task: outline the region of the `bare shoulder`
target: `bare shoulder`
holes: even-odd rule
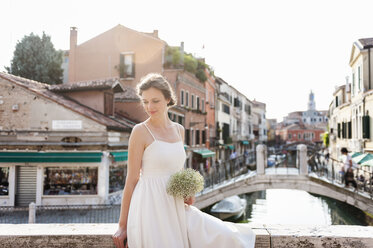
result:
[[[143,123],[140,123],[136,124],[133,128],[131,132],[131,137],[136,139],[137,140],[142,138],[143,136],[144,138],[144,127]]]

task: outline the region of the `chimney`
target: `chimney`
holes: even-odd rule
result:
[[[70,27],[70,41],[69,60],[69,64],[68,69],[69,69],[68,73],[69,73],[68,77],[68,81],[69,83],[77,81],[76,80],[75,76],[76,60],[76,56],[77,38],[77,28],[75,27]]]
[[[153,35],[154,37],[159,38],[158,35],[158,30],[153,30]]]
[[[180,59],[180,63],[183,67],[184,65],[184,42],[182,41],[180,45],[180,52],[181,56]]]

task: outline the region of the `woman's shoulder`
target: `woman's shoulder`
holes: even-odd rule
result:
[[[131,133],[131,135],[135,135],[135,136],[139,135],[140,136],[144,136],[142,135],[145,131],[144,123],[146,122],[140,122],[142,123],[138,123],[133,126]]]

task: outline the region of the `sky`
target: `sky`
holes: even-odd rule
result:
[[[233,0],[229,1],[211,0],[149,0],[124,1],[114,0],[97,1],[73,0],[2,0],[0,4],[2,11],[0,18],[1,35],[0,40],[0,71],[5,71],[4,66],[9,66],[17,42],[32,32],[41,36],[43,31],[50,36],[55,48],[64,50],[69,49],[69,31],[71,26],[78,27],[78,45],[120,24],[132,29],[143,32],[159,31],[159,37],[172,46],[180,45],[183,40],[185,47],[185,51],[205,58],[206,62],[214,69],[215,73],[250,99],[266,103],[267,118],[276,118],[279,122],[290,112],[307,110],[308,96],[311,90],[315,93],[316,109],[327,110],[332,99],[335,87],[344,84],[346,76],[350,76],[349,59],[353,43],[361,38],[373,37],[372,13],[373,1],[355,0],[351,1],[317,0],[308,1],[304,0]]]

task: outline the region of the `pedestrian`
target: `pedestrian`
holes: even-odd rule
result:
[[[350,183],[354,186],[355,190],[357,190],[357,184],[354,178],[354,174],[353,171],[352,166],[348,168],[345,174],[345,186],[348,187]]]
[[[348,151],[346,147],[342,147],[341,150],[342,155],[344,156],[343,160],[343,164],[340,172],[341,174],[342,179],[342,183],[346,182],[345,181],[346,173],[348,169],[348,168],[353,167],[352,159],[350,155],[349,156]]]

